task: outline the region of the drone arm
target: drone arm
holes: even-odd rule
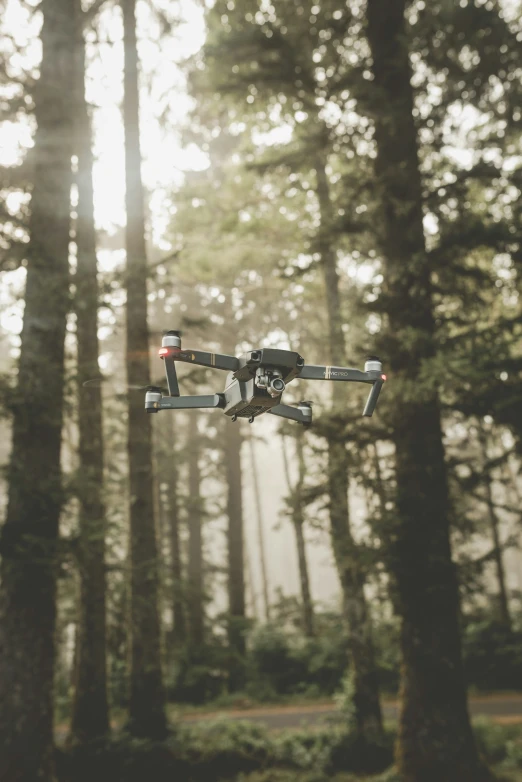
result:
[[[227,355],[195,350],[182,350],[176,347],[167,347],[161,347],[159,354],[162,358],[173,362],[180,361],[191,364],[228,371],[236,371],[239,367],[239,361],[236,357]]]
[[[171,409],[225,408],[225,400],[223,394],[184,396],[167,396],[161,397],[158,393],[150,392],[146,394],[145,407],[148,412],[157,412],[160,410]]]
[[[353,368],[348,368],[327,366],[305,365],[298,376],[302,379],[318,380],[351,381],[367,383],[372,385],[372,387],[363,412],[363,416],[367,417],[371,417],[375,409],[381,389],[387,377],[382,372],[382,366],[379,360],[374,357],[370,357],[370,361],[366,365],[368,370],[364,372]]]
[[[369,378],[369,373],[363,372],[357,369],[329,366],[309,365],[305,365],[299,374],[299,379],[316,380],[353,381],[358,382],[374,383],[375,378]]]
[[[312,410],[309,405],[296,407],[293,407],[289,405],[279,404],[268,410],[270,414],[296,421],[305,424],[310,424],[312,420]]]

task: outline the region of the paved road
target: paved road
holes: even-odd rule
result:
[[[215,712],[207,714],[186,714],[183,719],[191,722],[195,722],[219,716],[232,720],[246,720],[266,725],[268,728],[277,730],[285,728],[314,727],[335,722],[341,719],[333,704],[327,703],[310,706],[302,706],[231,711]],[[515,722],[522,722],[522,693],[521,695],[491,696],[480,698],[471,698],[470,703],[470,709],[473,716],[488,716],[496,721],[504,723]],[[384,719],[393,719],[397,717],[398,710],[396,702],[385,702],[383,706]]]

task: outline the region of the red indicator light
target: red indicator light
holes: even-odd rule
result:
[[[159,351],[159,356],[162,357],[168,355],[169,351],[168,348],[161,348]]]
[[[385,381],[387,380],[387,376],[384,374],[382,374],[381,377],[381,379]]]

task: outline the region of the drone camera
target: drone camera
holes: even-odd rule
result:
[[[260,353],[257,351],[253,351],[251,354],[251,360],[254,361],[259,361],[260,359]]]
[[[280,395],[284,391],[286,386],[284,381],[280,378],[276,377],[271,380],[269,384],[267,389],[269,394],[274,397]]]

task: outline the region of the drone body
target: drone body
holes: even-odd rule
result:
[[[363,415],[371,416],[375,408],[379,394],[386,377],[382,372],[382,364],[376,356],[369,357],[364,372],[356,369],[338,367],[306,365],[304,358],[296,352],[266,348],[253,350],[238,357],[193,350],[182,350],[180,331],[169,331],[163,338],[160,356],[164,361],[169,392],[170,396],[163,396],[160,389],[152,388],[146,393],[145,408],[150,414],[165,409],[219,408],[234,421],[238,418],[248,418],[251,423],[259,415],[269,413],[296,421],[306,426],[312,423],[312,411],[310,402],[301,402],[295,407],[281,403],[281,398],[287,384],[295,379],[347,381],[370,383],[372,387]],[[205,396],[180,396],[175,365],[177,361],[228,371],[224,392]]]

